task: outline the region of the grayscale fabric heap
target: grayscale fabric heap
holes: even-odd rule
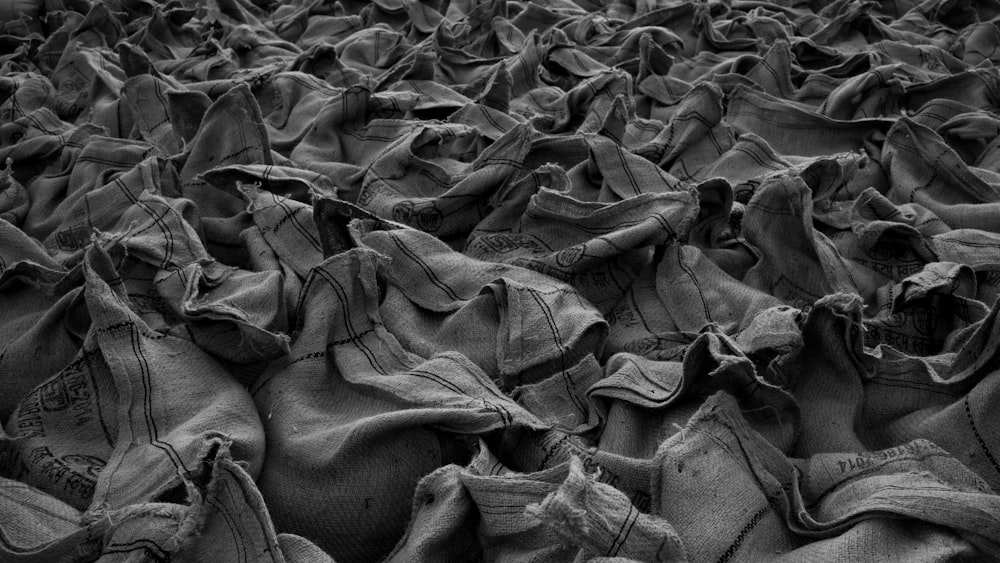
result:
[[[1000,560],[1000,66],[1000,0],[168,0],[0,0],[0,562],[363,562],[892,561]]]

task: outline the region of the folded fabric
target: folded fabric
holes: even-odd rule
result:
[[[1000,294],[1000,84],[997,75],[1000,4],[993,0],[675,2],[563,0],[338,0],[124,2],[0,0],[0,561],[475,561],[927,560],[1000,558],[1000,437],[996,430]]]

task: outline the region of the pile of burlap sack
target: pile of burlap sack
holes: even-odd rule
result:
[[[660,0],[1,0],[0,22],[0,561],[362,562],[367,561],[929,561],[1000,558],[1000,72],[1000,3],[996,0],[678,1]]]

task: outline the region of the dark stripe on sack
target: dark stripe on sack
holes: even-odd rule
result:
[[[1000,473],[1000,466],[981,435],[971,412],[970,401],[968,396],[966,396],[964,402],[964,407],[967,417],[976,439],[989,460],[992,466],[997,473]]]
[[[750,533],[763,518],[771,509],[770,504],[759,510],[752,516],[750,520],[739,533],[734,541],[730,546],[717,561],[717,563],[726,563],[732,559],[739,550],[742,544]]]

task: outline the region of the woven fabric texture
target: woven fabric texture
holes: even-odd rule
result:
[[[1000,0],[171,0],[0,0],[0,562],[364,562],[893,561],[1000,560],[1000,69]]]

